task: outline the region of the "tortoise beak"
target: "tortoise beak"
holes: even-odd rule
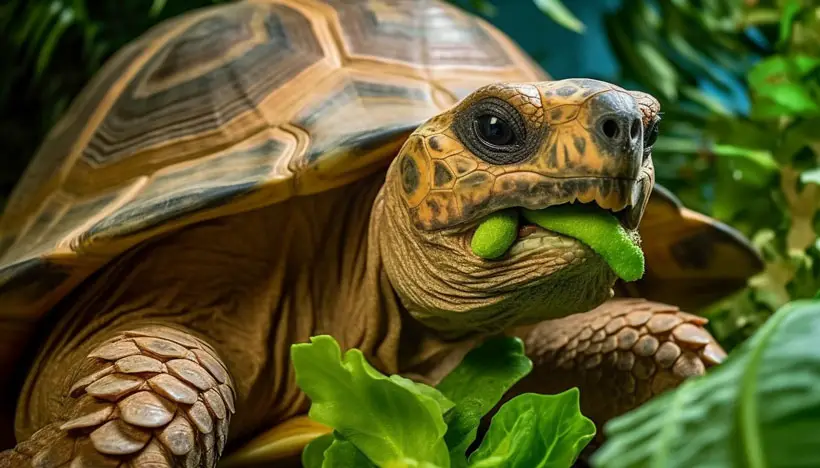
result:
[[[632,187],[630,204],[626,209],[624,215],[620,217],[621,222],[624,227],[631,230],[637,229],[646,209],[654,184],[654,172],[650,177],[636,181]]]

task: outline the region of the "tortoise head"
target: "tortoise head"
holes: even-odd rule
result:
[[[637,229],[655,180],[650,151],[658,133],[659,103],[648,94],[626,90],[604,82],[584,78],[549,82],[492,84],[479,89],[448,110],[424,123],[408,138],[388,171],[381,198],[385,215],[380,243],[387,274],[405,306],[419,320],[440,331],[497,331],[506,327],[589,310],[609,298],[616,277],[608,265],[588,247],[575,239],[532,226],[520,225],[519,238],[501,259],[488,260],[477,257],[470,248],[470,238],[481,221],[496,211],[517,207],[536,210],[567,203],[584,203],[612,213],[637,242]]]

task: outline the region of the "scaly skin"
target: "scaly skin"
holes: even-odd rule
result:
[[[609,420],[680,384],[684,379],[705,374],[706,369],[722,362],[726,355],[722,348],[704,328],[707,319],[686,313],[673,306],[639,299],[613,299],[591,311],[541,323],[514,331],[525,341],[526,352],[534,362],[534,371],[519,383],[512,394],[525,392],[558,393],[574,386],[581,388],[581,411],[594,420],[599,427]]]
[[[627,224],[640,216],[653,181],[651,161],[633,130],[630,140],[605,141],[588,129],[616,111],[634,126],[644,125],[655,116],[645,97],[599,83],[584,80],[520,85],[497,85],[481,89],[458,106],[418,128],[386,172],[342,188],[195,225],[156,240],[114,260],[59,307],[60,321],[42,347],[19,400],[16,426],[18,448],[0,454],[0,468],[31,462],[40,467],[79,466],[91,459],[134,466],[149,461],[155,466],[214,466],[222,451],[307,410],[308,401],[295,385],[288,354],[290,345],[318,334],[332,334],[344,348],[359,348],[382,373],[404,373],[432,383],[447,373],[467,351],[486,335],[590,310],[608,299],[615,277],[610,268],[579,241],[543,231],[517,242],[503,259],[490,262],[471,254],[469,233],[488,211],[519,205],[534,208],[575,199],[628,210]],[[701,355],[685,352],[672,363],[669,347],[689,343],[694,336],[707,337],[693,318],[689,329],[674,322],[683,316],[657,305],[634,319],[637,304],[622,304],[545,323],[523,333],[538,370],[523,384],[545,392],[578,383],[593,417],[598,423],[644,400],[646,390],[664,387],[678,377],[703,373],[703,359],[717,355],[714,346]],[[478,144],[460,142],[456,133],[432,144],[446,125],[469,113],[471,104],[489,97],[503,100],[527,116],[529,154],[522,162],[489,168],[467,149]],[[471,160],[495,181],[458,179],[447,190],[434,190],[437,153]],[[556,151],[568,144],[579,145],[583,137],[585,150],[550,165]],[[432,198],[447,195],[455,202],[442,212]],[[407,160],[415,161],[418,179],[408,180]],[[627,335],[626,320],[635,320],[634,344]],[[558,370],[591,366],[592,371],[572,370],[559,378]],[[656,372],[651,385],[636,382]],[[601,355],[614,341],[620,350]],[[647,365],[650,354],[660,361],[658,366]],[[640,333],[658,335],[653,338],[637,339]],[[414,207],[415,193],[426,193]],[[632,361],[630,353],[648,355]]]
[[[122,458],[129,459],[133,466],[146,466],[172,459],[184,466],[213,466],[222,453],[226,442],[231,416],[235,411],[233,382],[216,352],[202,340],[180,330],[162,326],[147,326],[119,333],[94,348],[89,355],[88,369],[94,371],[73,382],[67,394],[73,400],[65,422],[53,422],[32,435],[30,444],[20,444],[11,456],[21,462],[28,459],[33,466],[118,466]]]

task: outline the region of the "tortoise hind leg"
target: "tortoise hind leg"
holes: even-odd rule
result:
[[[581,407],[583,413],[594,421],[600,430],[607,421],[640,405],[655,395],[679,385],[684,379],[704,374],[706,369],[721,362],[725,355],[721,347],[705,329],[706,319],[680,311],[677,307],[640,299],[615,299],[607,302],[592,311],[545,322],[515,331],[525,342],[527,353],[534,363],[533,371],[513,389],[513,393],[533,392],[555,394],[576,386],[580,389]]]
[[[78,378],[63,389],[55,387],[54,392],[66,392],[71,403],[57,420],[39,430],[27,441],[18,444],[16,448],[0,454],[0,468],[34,465],[43,468],[70,466],[190,466],[215,467],[225,445],[230,418],[234,411],[234,392],[232,380],[215,351],[202,340],[179,330],[161,326],[149,326],[119,333],[97,346],[79,366]]]

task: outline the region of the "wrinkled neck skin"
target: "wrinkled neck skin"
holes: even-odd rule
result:
[[[401,299],[385,268],[386,258],[402,258],[410,246],[405,244],[395,245],[390,242],[387,233],[394,221],[385,201],[385,186],[373,184],[379,189],[373,193],[372,204],[368,204],[369,218],[366,238],[350,239],[350,243],[360,242],[366,255],[363,260],[365,273],[360,283],[352,287],[358,291],[353,294],[359,301],[348,310],[339,310],[346,318],[338,317],[346,322],[344,333],[356,334],[370,339],[357,339],[362,344],[354,347],[348,339],[346,345],[361,349],[373,364],[387,374],[397,373],[432,385],[436,383],[454,368],[471,348],[482,339],[482,335],[473,331],[456,336],[449,336],[429,327],[415,319]],[[366,324],[350,315],[352,308],[361,312],[355,315],[371,318],[373,325]],[[359,199],[363,206],[366,200]],[[385,248],[390,251],[386,256]],[[431,284],[430,289],[438,286]]]
[[[468,223],[441,230],[424,231],[415,227],[406,203],[399,194],[399,181],[395,163],[388,171],[386,182],[375,203],[372,217],[371,244],[378,243],[383,268],[404,310],[418,322],[432,330],[443,339],[451,340],[497,334],[516,326],[525,325],[589,310],[608,299],[615,277],[602,259],[576,240],[545,231],[518,242],[502,259],[487,262],[473,254],[470,247],[470,233],[477,222]]]

